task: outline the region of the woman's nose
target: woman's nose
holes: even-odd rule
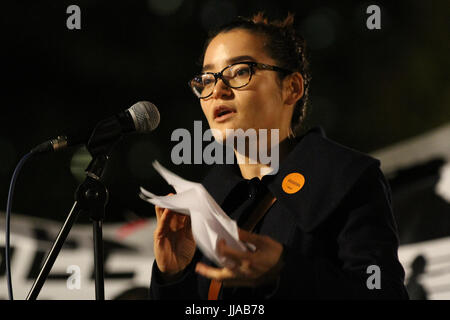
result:
[[[233,95],[232,94],[232,91],[230,87],[229,87],[224,83],[222,79],[218,79],[218,80],[213,90],[212,98],[220,98]]]

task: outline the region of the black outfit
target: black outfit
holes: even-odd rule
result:
[[[397,227],[392,213],[389,187],[379,167],[379,161],[368,156],[335,143],[326,138],[321,128],[314,128],[298,139],[297,145],[281,164],[277,174],[249,180],[243,179],[237,165],[216,165],[202,183],[224,211],[240,224],[265,192],[270,191],[278,199],[256,227],[253,232],[266,235],[283,244],[283,267],[276,282],[263,287],[251,288],[242,287],[222,288],[219,299],[370,299],[374,298],[389,299],[408,299],[404,284],[404,271],[397,257],[398,242]],[[212,264],[197,250],[193,261],[176,282],[163,283],[155,261],[153,265],[150,293],[151,299],[207,299],[210,280],[194,272],[196,262],[200,260]],[[305,185],[296,193],[288,194],[283,191],[282,182],[285,176],[295,171],[305,176]],[[370,290],[367,285],[368,278],[373,274],[366,270],[371,264],[380,267],[381,288]]]

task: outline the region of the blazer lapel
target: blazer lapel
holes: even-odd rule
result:
[[[338,144],[326,138],[323,132],[319,127],[309,131],[301,140],[281,165],[280,169],[268,186],[280,203],[296,217],[298,224],[304,231],[310,232],[326,219],[329,214],[334,211],[347,193],[361,175],[365,169],[372,165],[379,165],[379,161],[369,156]],[[304,183],[300,190],[294,193],[287,193],[283,188],[283,181],[290,173],[300,173],[304,178]]]
[[[362,174],[371,165],[379,165],[379,161],[367,155],[341,145],[328,139],[320,126],[308,131],[299,141],[294,149],[281,164],[278,173],[272,176],[264,176],[262,180],[284,208],[291,212],[298,224],[304,231],[309,232],[313,230],[333,212]],[[208,174],[202,183],[218,204],[222,205],[225,199],[232,189],[244,180],[241,175],[235,158],[235,165],[215,165]],[[290,173],[300,173],[304,178],[304,184],[296,193],[287,193],[283,188],[283,181]]]

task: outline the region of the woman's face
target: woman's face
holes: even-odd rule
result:
[[[288,134],[294,105],[287,104],[276,72],[254,68],[254,73],[249,84],[241,88],[235,89],[227,87],[220,78],[216,84],[212,95],[205,99],[200,100],[202,108],[211,129],[217,129],[222,133],[222,137],[226,137],[226,129],[255,129],[258,133],[258,129],[279,129],[279,137],[282,141]],[[210,43],[206,50],[203,63],[203,72],[218,72],[232,63],[244,61],[252,61],[272,65],[278,65],[276,61],[269,57],[264,48],[264,37],[241,29],[236,29],[231,31],[218,34]],[[223,116],[219,116],[219,108],[225,109],[230,112]]]

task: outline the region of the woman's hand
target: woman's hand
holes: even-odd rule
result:
[[[174,276],[185,269],[187,265],[191,262],[194,255],[196,246],[191,229],[191,221],[189,216],[183,215],[172,211],[166,208],[162,208],[155,206],[157,221],[157,226],[154,233],[154,253],[156,262],[160,271],[168,278]]]
[[[276,281],[275,280],[278,275],[282,265],[281,257],[283,250],[283,245],[267,236],[254,234],[241,229],[239,229],[239,236],[241,241],[253,244],[256,248],[254,252],[249,251],[245,252],[235,250],[225,244],[224,240],[219,241],[218,246],[219,254],[230,260],[234,266],[233,267],[217,268],[212,267],[200,262],[196,264],[196,272],[208,278],[223,281],[223,286],[248,286],[253,287]]]

